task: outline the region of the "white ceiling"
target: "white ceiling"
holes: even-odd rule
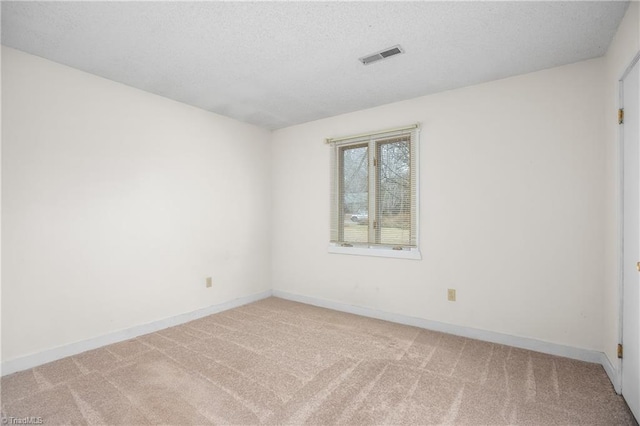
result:
[[[607,50],[629,2],[255,2],[2,2],[2,44],[119,82],[259,126],[275,129],[414,97],[602,56]],[[400,43],[406,53],[364,67],[358,58]]]

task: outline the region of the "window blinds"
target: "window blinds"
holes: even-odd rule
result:
[[[335,244],[343,246],[386,246],[396,249],[409,249],[417,246],[417,142],[418,124],[396,129],[327,140],[331,147],[331,208],[330,241]]]

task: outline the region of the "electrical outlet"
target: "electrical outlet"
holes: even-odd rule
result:
[[[456,301],[456,290],[454,289],[448,289],[448,301]]]
[[[207,277],[206,280],[206,287],[208,288],[212,287],[212,277]]]

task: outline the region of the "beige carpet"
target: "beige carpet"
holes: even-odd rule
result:
[[[357,425],[390,424],[505,424],[560,425],[573,424],[630,425],[635,423],[622,398],[616,395],[601,366],[328,310],[274,298],[268,299],[138,338],[85,353],[2,378],[2,415],[17,418],[40,417],[45,424],[171,424],[175,425],[236,424],[334,424]]]

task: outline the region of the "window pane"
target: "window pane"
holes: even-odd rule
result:
[[[369,204],[368,193],[368,146],[359,146],[342,149],[342,198],[344,229],[344,233],[343,242],[349,242],[364,243],[368,242],[368,208]]]
[[[379,185],[377,193],[377,204],[380,225],[379,236],[379,243],[393,245],[411,245],[411,196],[410,145],[409,138],[401,138],[390,142],[380,143],[379,148],[379,157],[380,161],[378,181]]]

